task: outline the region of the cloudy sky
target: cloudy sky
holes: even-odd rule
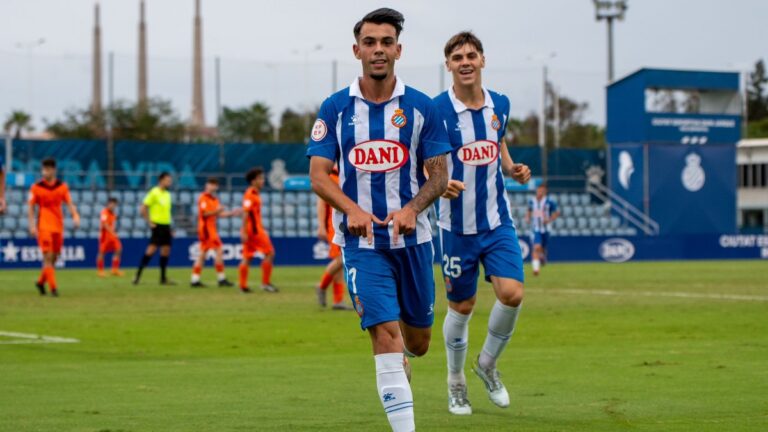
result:
[[[240,107],[255,101],[265,101],[277,112],[287,107],[298,108],[316,106],[333,89],[332,61],[338,61],[338,86],[346,86],[360,70],[351,53],[353,24],[368,11],[385,5],[402,11],[407,20],[401,40],[404,50],[397,74],[409,84],[433,95],[440,90],[442,46],[454,32],[470,28],[484,41],[487,60],[485,85],[510,95],[514,115],[521,116],[539,107],[542,62],[546,61],[553,81],[564,95],[589,103],[588,120],[604,123],[604,86],[606,79],[606,24],[596,22],[591,0],[395,0],[385,3],[371,0],[279,1],[243,0],[202,0],[204,35],[206,120],[215,123],[214,57],[221,57],[221,104]],[[0,116],[15,108],[32,112],[37,125],[60,116],[67,107],[85,107],[90,97],[90,58],[94,0],[0,0]],[[626,21],[617,23],[615,33],[617,77],[643,67],[730,70],[748,69],[757,59],[768,57],[768,0],[630,0]],[[171,99],[182,117],[190,116],[193,0],[147,0],[150,95]],[[138,0],[102,0],[101,7],[105,75],[107,71],[107,52],[114,52],[113,94],[116,99],[135,99]],[[104,77],[104,95],[106,102],[108,78]]]

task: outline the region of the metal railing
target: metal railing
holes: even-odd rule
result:
[[[604,202],[610,203],[612,209],[618,213],[627,221],[642,231],[647,235],[658,235],[661,231],[658,223],[617,194],[601,183],[588,181],[586,187],[587,192]]]

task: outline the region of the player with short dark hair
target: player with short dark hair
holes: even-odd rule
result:
[[[546,184],[542,183],[537,187],[536,196],[530,199],[528,205],[528,210],[526,214],[526,220],[531,227],[530,240],[532,247],[531,253],[533,274],[536,276],[540,273],[542,265],[546,264],[546,254],[550,235],[548,227],[550,223],[554,222],[560,215],[556,202],[548,196],[548,188]]]
[[[99,241],[99,246],[97,258],[97,274],[101,277],[105,277],[104,266],[104,258],[107,253],[112,253],[112,263],[111,274],[114,276],[122,276],[123,272],[120,269],[120,262],[122,250],[122,244],[117,234],[116,229],[117,215],[115,212],[119,201],[114,197],[110,197],[105,208],[100,212]]]
[[[261,287],[265,292],[274,293],[279,291],[271,282],[271,276],[275,251],[270,238],[262,223],[261,214],[261,203],[260,192],[265,183],[265,172],[260,166],[247,171],[246,180],[249,186],[243,197],[243,221],[241,230],[242,252],[242,258],[239,268],[239,285],[242,293],[249,293],[253,291],[247,286],[250,261],[256,256],[261,256],[262,283]]]
[[[43,256],[42,271],[35,285],[41,295],[46,295],[46,283],[50,289],[51,295],[57,297],[59,294],[55,276],[55,264],[60,255],[63,244],[64,224],[64,216],[62,210],[62,204],[66,204],[74,223],[74,227],[78,228],[80,224],[80,216],[71,198],[68,186],[57,178],[57,168],[56,161],[50,157],[42,161],[41,165],[42,179],[31,187],[28,212],[29,230],[31,236],[36,237]],[[35,216],[35,207],[39,209]]]
[[[217,221],[219,217],[230,217],[240,215],[239,209],[230,212],[220,204],[217,194],[219,183],[218,178],[212,177],[207,179],[204,192],[198,197],[198,235],[200,247],[200,253],[194,263],[190,283],[192,287],[202,287],[206,286],[201,282],[200,277],[207,253],[212,250],[215,252],[214,264],[217,274],[219,287],[230,287],[234,285],[226,278],[223,256],[222,243],[217,230]]]
[[[151,235],[149,243],[138,267],[133,282],[138,285],[143,271],[159,248],[160,252],[160,267],[161,273],[160,284],[165,285],[175,285],[175,283],[167,278],[167,267],[170,255],[173,237],[172,232],[172,197],[169,189],[173,183],[173,179],[170,173],[162,172],[158,177],[158,183],[146,195],[140,208],[140,213],[151,229]]]
[[[369,332],[373,346],[378,394],[393,431],[411,431],[415,429],[412,392],[410,386],[408,357],[424,355],[428,350],[434,316],[434,291],[432,234],[427,209],[445,190],[447,182],[446,155],[450,150],[444,126],[431,99],[422,93],[405,85],[393,69],[403,50],[398,38],[405,18],[395,10],[383,8],[370,13],[354,26],[355,43],[352,50],[362,66],[362,75],[347,88],[332,95],[324,101],[312,130],[307,154],[310,158],[310,174],[313,191],[334,208],[333,225],[337,227],[334,242],[342,247],[349,292],[361,320],[361,327]],[[335,184],[330,175],[338,163],[340,184]]]
[[[477,286],[481,263],[485,271],[485,280],[492,284],[496,299],[490,314],[486,341],[472,369],[484,384],[492,403],[504,408],[509,406],[509,395],[500,378],[496,365],[514,330],[523,296],[523,260],[504,183],[504,173],[524,185],[530,178],[530,170],[526,165],[513,163],[504,139],[511,103],[506,96],[487,90],[482,83],[482,69],[486,66],[482,42],[472,32],[461,32],[452,37],[444,46],[445,64],[453,79],[452,87],[435,98],[448,132],[453,149],[448,165],[451,178],[446,192],[438,202],[437,208],[442,256],[442,266],[449,306],[444,323],[443,332],[447,352],[449,413],[467,416],[473,412],[468,397],[464,369],[468,346],[468,326],[477,296]]]

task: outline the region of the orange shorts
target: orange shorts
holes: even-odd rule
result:
[[[329,252],[329,259],[333,259],[337,258],[341,256],[341,251],[340,246],[339,246],[334,243],[330,243]]]
[[[247,260],[251,260],[256,253],[260,253],[266,255],[274,252],[274,249],[270,239],[266,232],[262,231],[262,233],[256,236],[247,238],[246,242],[243,243],[243,257]]]
[[[99,245],[99,253],[110,253],[114,252],[118,250],[122,250],[122,245],[120,239],[116,237],[108,237],[100,240]]]
[[[200,244],[200,248],[201,252],[205,252],[209,250],[213,250],[221,248],[223,245],[221,239],[217,236],[213,237],[205,238],[199,237]]]
[[[53,253],[60,254],[63,242],[63,234],[60,232],[56,233],[47,231],[38,231],[38,243],[40,248],[43,253]]]

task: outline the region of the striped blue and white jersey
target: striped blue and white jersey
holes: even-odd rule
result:
[[[531,231],[535,233],[547,233],[549,220],[552,214],[556,212],[558,208],[556,203],[547,196],[544,196],[540,201],[535,197],[529,198],[528,208],[531,213]]]
[[[397,77],[395,90],[387,102],[377,104],[366,100],[363,96],[357,78],[349,87],[334,94],[324,101],[312,130],[307,155],[323,157],[338,162],[339,181],[342,191],[365,211],[383,220],[390,212],[399,210],[415,196],[426,180],[424,173],[424,160],[450,152],[450,148],[444,125],[440,119],[433,102],[428,96],[406,85]],[[427,210],[417,216],[417,228],[412,234],[399,236],[397,244],[393,240],[393,226],[381,227],[374,225],[374,245],[368,245],[367,239],[354,236],[340,229],[336,231],[333,242],[345,248],[394,249],[418,245],[433,240]],[[332,216],[334,227],[346,226],[346,215],[335,209]]]
[[[500,149],[510,110],[510,103],[507,97],[484,88],[485,102],[484,106],[477,110],[470,109],[458,100],[452,88],[434,98],[447,129],[453,152],[448,160],[448,167],[450,178],[464,183],[466,189],[454,200],[440,198],[437,204],[438,227],[458,234],[471,235],[492,230],[502,225],[514,226],[501,168]]]

